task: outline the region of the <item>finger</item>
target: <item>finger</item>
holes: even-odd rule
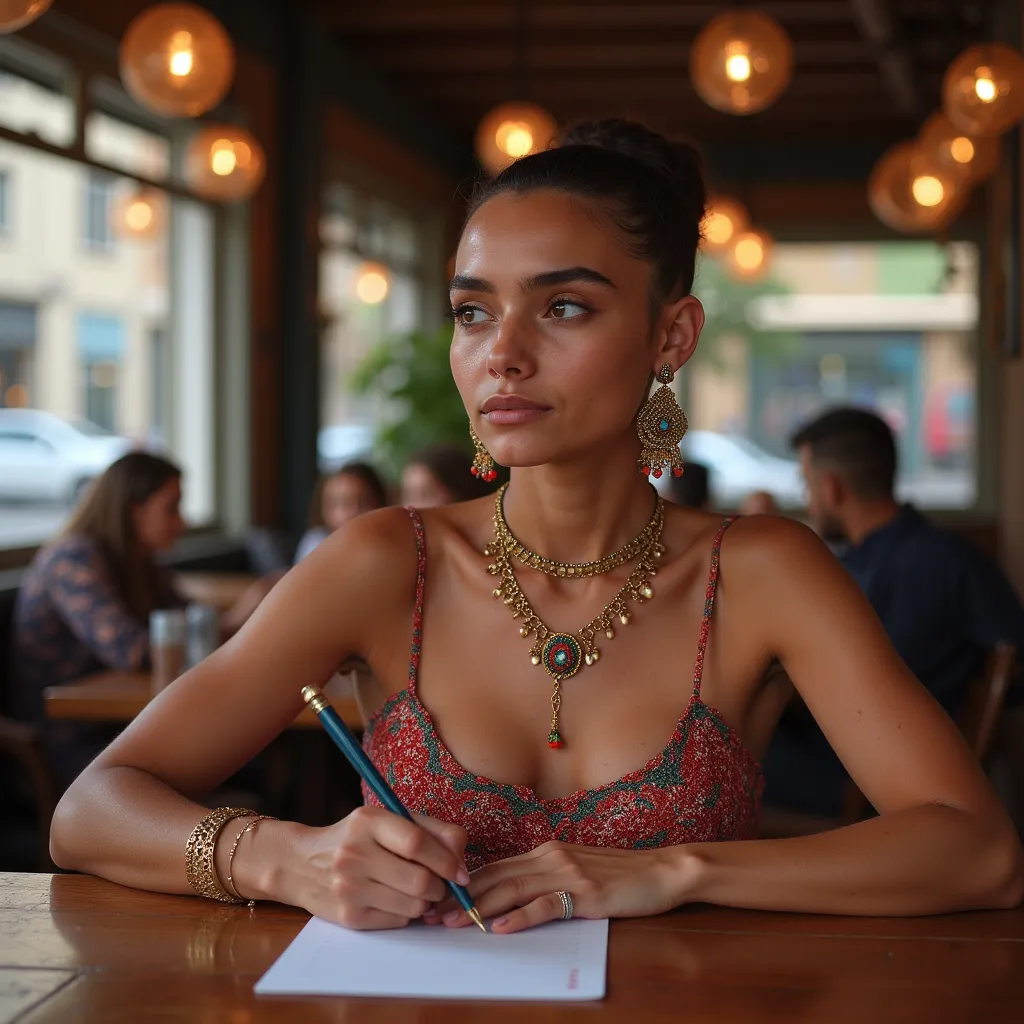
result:
[[[532,875],[517,874],[501,880],[488,891],[479,896],[474,896],[474,901],[477,909],[484,918],[496,917],[516,908],[525,906],[543,895],[557,890],[559,886],[550,873],[542,874]],[[442,918],[445,924],[450,927],[462,927],[472,923],[468,915],[458,907],[446,909]]]
[[[444,900],[448,892],[447,886],[442,878],[421,864],[406,860],[386,850],[380,850],[378,854],[367,862],[365,872],[370,879],[387,887],[429,905]]]
[[[441,830],[435,826],[443,825],[428,818],[420,818],[416,824],[387,811],[381,810],[369,817],[373,839],[381,846],[407,861],[420,864],[442,878],[467,884],[469,876],[463,861],[438,836]],[[453,826],[443,826],[450,841],[457,837],[452,831]]]
[[[468,833],[463,827],[423,815],[415,815],[415,822],[425,829],[451,851],[458,859],[461,865],[465,867],[465,851],[468,841]]]
[[[364,881],[360,887],[360,898],[364,905],[365,910],[382,912],[387,915],[404,918],[406,921],[421,918],[431,906],[430,901],[414,897],[375,881]]]
[[[555,893],[547,893],[524,906],[494,920],[491,924],[492,931],[499,934],[511,934],[535,926],[564,918],[564,910],[561,898]]]

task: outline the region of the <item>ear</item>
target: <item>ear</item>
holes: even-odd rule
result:
[[[676,371],[689,360],[695,351],[704,322],[705,316],[702,304],[695,296],[688,295],[665,307],[656,335],[657,344],[653,372],[657,373],[663,364],[667,363]]]
[[[826,471],[821,473],[820,484],[822,496],[828,508],[834,508],[841,504],[845,493],[845,486],[843,480],[835,473]]]

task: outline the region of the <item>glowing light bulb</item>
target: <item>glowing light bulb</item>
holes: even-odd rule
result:
[[[995,82],[986,74],[987,69],[978,69],[978,76],[975,81],[974,86],[974,90],[977,97],[984,103],[991,103],[996,99],[998,92]]]
[[[971,140],[964,136],[959,136],[952,139],[949,144],[949,152],[954,161],[960,164],[969,164],[975,156],[975,147]]]
[[[220,176],[229,176],[235,169],[238,163],[234,147],[229,140],[224,139],[216,141],[211,148],[210,161],[211,171]]]
[[[193,42],[191,33],[186,31],[180,31],[173,34],[170,46],[169,70],[172,76],[181,78],[187,76],[192,72],[194,64],[194,54],[192,46]]]
[[[915,200],[920,206],[931,207],[939,205],[945,196],[945,189],[941,181],[936,176],[924,174],[913,179],[911,190]]]
[[[495,140],[498,147],[502,152],[515,159],[520,158],[530,153],[534,143],[533,134],[528,125],[522,122],[506,121],[500,124],[495,133]]]
[[[749,57],[746,54],[738,53],[727,57],[725,65],[725,71],[728,78],[734,82],[745,82],[750,78],[752,69]]]
[[[738,241],[734,249],[734,260],[738,267],[746,271],[753,271],[758,269],[764,261],[765,255],[764,245],[760,239],[754,235],[748,235]]]
[[[134,199],[127,208],[125,212],[125,221],[128,228],[132,231],[142,233],[152,224],[154,217],[154,211],[148,202],[143,199]]]
[[[727,214],[712,211],[705,221],[704,232],[707,240],[717,246],[725,245],[732,237],[736,229],[734,222]]]
[[[355,290],[358,298],[364,303],[373,305],[381,303],[389,292],[389,284],[384,268],[374,265],[367,265],[361,272],[356,281]]]

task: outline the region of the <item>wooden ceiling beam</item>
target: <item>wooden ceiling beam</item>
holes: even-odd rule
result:
[[[900,44],[898,30],[887,0],[850,0],[851,10],[863,35],[875,52],[880,72],[886,82],[893,100],[904,114],[913,117],[918,115],[922,107],[921,95],[918,87],[910,54]]]
[[[517,4],[509,2],[488,3],[475,0],[458,5],[448,0],[442,5],[411,0],[341,5],[331,0],[322,0],[317,10],[325,20],[344,32],[363,33],[438,33],[461,29],[482,30],[511,30],[517,25]],[[720,3],[628,4],[546,3],[532,4],[528,20],[532,28],[552,29],[637,28],[661,29],[675,27],[698,28],[723,10]],[[758,3],[758,9],[773,16],[785,25],[849,22],[850,12],[846,0],[794,0],[775,2]]]
[[[685,101],[700,102],[685,74],[612,75],[596,72],[590,76],[568,71],[565,76],[553,74],[531,74],[529,78],[529,96],[538,102],[555,104],[582,99],[610,99],[659,104]],[[426,99],[455,106],[461,103],[490,104],[512,98],[510,92],[517,92],[518,76],[509,72],[501,75],[448,76],[445,80],[404,75],[398,80]],[[788,106],[799,100],[830,102],[834,99],[849,98],[865,104],[878,103],[885,99],[884,87],[875,72],[841,75],[808,73],[796,77],[779,102]]]
[[[461,41],[443,42],[409,41],[402,45],[371,45],[364,48],[368,61],[387,73],[445,75],[456,75],[509,69],[517,63],[515,41],[510,39],[504,42],[484,41],[469,48]],[[647,70],[654,68],[678,68],[682,73],[687,65],[689,45],[654,41],[639,44],[590,44],[545,42],[531,44],[525,60],[531,74],[537,71],[575,71],[588,69],[600,71]],[[795,61],[798,68],[808,65],[825,65],[874,64],[874,54],[861,40],[795,43]]]

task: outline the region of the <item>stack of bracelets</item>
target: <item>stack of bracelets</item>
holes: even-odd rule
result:
[[[255,829],[261,820],[276,820],[246,808],[222,807],[209,812],[194,828],[186,844],[185,857],[186,876],[190,885],[197,894],[226,903],[255,905],[255,900],[247,900],[239,894],[232,878],[232,866],[239,843],[246,833]],[[236,835],[229,855],[226,877],[226,886],[222,884],[215,869],[214,857],[217,840],[224,827],[231,821],[242,817],[250,819]]]

